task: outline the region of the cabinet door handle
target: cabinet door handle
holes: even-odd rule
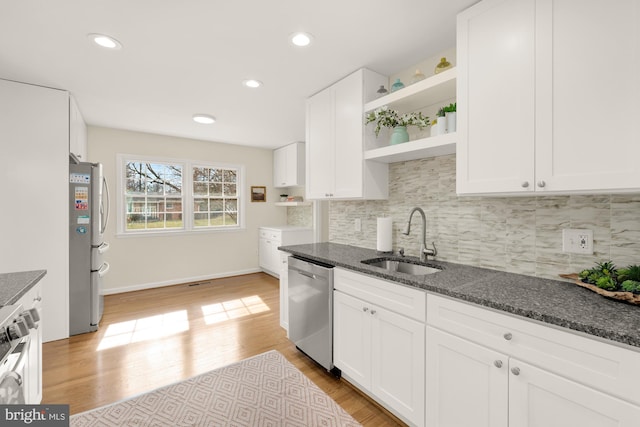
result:
[[[375,315],[376,311],[377,310],[371,310],[371,315]]]
[[[511,370],[512,374],[518,376],[520,373],[520,369],[518,367],[515,367],[511,368]]]
[[[503,366],[503,362],[500,360],[495,360],[494,362],[494,366],[498,368],[501,368]]]
[[[539,182],[538,180],[537,186],[541,188],[545,187],[546,185],[545,181],[544,180],[540,180]]]
[[[521,188],[525,188],[529,187],[529,183],[528,181],[524,181],[525,182],[522,182],[521,186],[523,187]]]
[[[513,337],[511,333],[505,333],[503,336],[505,340],[510,341]]]
[[[368,307],[363,307],[363,312],[366,312],[370,309]]]
[[[40,296],[38,296],[34,298],[34,302],[35,301],[39,302],[42,301],[42,297]]]

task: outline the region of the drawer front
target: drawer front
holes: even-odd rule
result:
[[[575,381],[611,394],[640,405],[640,395],[637,391],[640,383],[640,352],[586,337],[571,331],[500,313],[473,304],[465,303],[430,294],[427,297],[427,324],[527,362]]]
[[[279,242],[281,241],[281,232],[279,231],[267,229],[260,229],[260,238],[268,239],[271,240],[275,240]]]
[[[421,322],[425,322],[426,316],[425,312],[426,306],[426,293],[418,289],[414,289],[395,283],[387,281],[370,276],[339,268],[334,268],[334,288],[345,293],[377,305],[386,309],[417,320]]]

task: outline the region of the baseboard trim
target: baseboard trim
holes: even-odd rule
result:
[[[157,282],[152,282],[122,287],[106,289],[103,289],[103,294],[108,295],[117,294],[135,291],[150,289],[187,283],[190,283],[209,280],[255,273],[263,271],[259,268],[253,268],[251,269],[242,270],[231,272],[226,272],[212,275],[208,275],[189,277]]]

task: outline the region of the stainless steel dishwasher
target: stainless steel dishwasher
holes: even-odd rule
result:
[[[340,372],[333,364],[333,266],[320,263],[300,258],[294,256],[289,258],[288,271],[289,334],[289,339],[294,342],[297,348],[333,374],[339,376]]]

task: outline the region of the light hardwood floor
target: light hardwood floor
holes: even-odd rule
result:
[[[355,390],[345,380],[337,380],[296,349],[279,325],[279,303],[278,280],[262,273],[213,280],[197,284],[187,284],[106,296],[104,313],[99,331],[43,344],[43,404],[68,403],[72,414],[91,409],[197,375],[272,349],[278,350],[291,362],[364,426],[398,426],[404,424]]]

